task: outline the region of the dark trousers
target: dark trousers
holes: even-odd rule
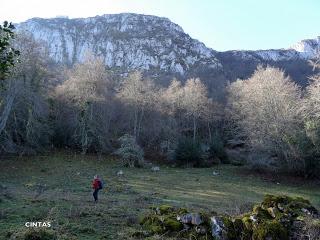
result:
[[[98,201],[98,193],[99,189],[95,189],[93,193],[94,200],[97,201]]]

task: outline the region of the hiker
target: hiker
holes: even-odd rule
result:
[[[99,177],[98,175],[95,175],[92,183],[92,187],[94,190],[93,195],[95,203],[96,202],[98,201],[98,191],[102,189],[103,185],[102,187],[102,182]]]

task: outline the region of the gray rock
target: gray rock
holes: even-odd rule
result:
[[[203,226],[196,226],[195,229],[198,234],[203,235],[207,233],[207,229]]]
[[[123,176],[124,174],[125,173],[121,170],[120,169],[117,173],[117,176]]]
[[[211,226],[212,236],[217,240],[226,240],[224,226],[222,219],[220,217],[216,217],[215,216],[211,217]]]
[[[150,169],[154,172],[156,172],[160,171],[160,167],[156,166],[155,166]]]
[[[190,213],[180,216],[177,217],[177,220],[184,224],[201,225],[199,224],[203,223],[203,221],[201,215],[198,213]]]
[[[212,174],[214,176],[218,176],[219,174],[219,172],[215,171],[213,171]]]

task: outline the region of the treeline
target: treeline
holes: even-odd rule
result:
[[[126,76],[120,77],[107,69],[101,58],[88,54],[83,62],[76,64],[70,69],[57,68],[50,59],[43,45],[34,41],[30,35],[18,34],[14,41],[14,45],[20,52],[17,62],[11,70],[10,74],[3,82],[4,86],[1,90],[2,107],[6,107],[10,113],[4,127],[1,132],[1,146],[2,152],[11,153],[32,153],[54,147],[63,148],[68,147],[85,153],[89,152],[108,153],[114,150],[115,141],[120,137],[126,134],[132,135],[143,147],[157,151],[161,151],[161,146],[168,148],[183,136],[190,136],[195,142],[201,139],[209,138],[214,127],[214,122],[218,121],[221,114],[218,104],[214,103],[208,96],[206,86],[198,79],[190,79],[183,83],[174,78],[167,88],[156,85],[153,79],[144,77],[142,73],[138,71],[131,72]],[[6,104],[6,96],[14,96],[13,104]]]
[[[45,47],[26,34],[18,34],[13,42],[11,32],[7,38],[9,43],[0,50],[1,57],[10,69],[8,74],[1,70],[2,78],[0,108],[0,145],[2,154],[29,154],[57,148],[69,148],[84,154],[89,152],[100,153],[114,153],[121,142],[137,147],[141,146],[145,151],[182,164],[187,162],[197,167],[212,160],[227,161],[226,147],[231,142],[239,142],[242,147],[250,150],[250,159],[257,164],[269,166],[275,165],[288,170],[309,175],[319,164],[319,138],[320,110],[319,76],[315,75],[307,89],[301,89],[281,70],[269,67],[265,68],[259,67],[250,79],[233,82],[227,88],[227,101],[216,102],[212,100],[214,96],[209,96],[206,86],[197,78],[189,79],[185,82],[173,79],[168,87],[159,86],[150,78],[145,77],[142,72],[136,71],[120,77],[107,69],[101,58],[88,54],[84,62],[79,63],[68,69],[61,68],[51,61]],[[16,51],[15,61],[10,60],[7,53],[10,49]],[[2,29],[1,38],[10,32]],[[129,152],[123,156],[132,156],[132,148]]]
[[[215,107],[208,97],[206,89],[199,79],[189,79],[185,85],[174,79],[168,88],[163,88],[156,86],[153,80],[145,78],[140,72],[134,72],[121,79],[113,77],[111,73],[106,71],[104,62],[100,59],[89,55],[84,62],[77,64],[68,72],[66,81],[56,87],[53,92],[52,121],[54,128],[52,138],[55,145],[66,146],[80,150],[84,153],[88,152],[110,152],[114,140],[127,133],[131,135],[143,146],[157,151],[164,140],[170,145],[186,133],[192,135],[194,140],[203,136],[204,131],[210,131],[210,123],[215,119],[209,114],[214,113]]]

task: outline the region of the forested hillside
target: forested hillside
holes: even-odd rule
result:
[[[318,155],[318,134],[317,91],[318,77],[312,69],[317,69],[317,63],[308,62],[316,57],[314,52],[293,49],[218,53],[190,37],[177,25],[164,18],[133,14],[119,14],[83,19],[32,19],[19,25],[19,31],[12,31],[2,54],[5,58],[10,45],[19,51],[19,56],[10,56],[13,62],[2,82],[2,107],[1,150],[3,154],[33,154],[54,149],[68,148],[84,153],[114,153],[125,159],[129,165],[141,164],[145,151],[147,159],[157,155],[163,160],[195,166],[209,166],[215,162],[228,162],[233,161],[283,169],[311,176],[319,164]],[[305,87],[301,88],[291,77],[288,72],[298,78]],[[126,155],[130,148],[134,149],[137,159]],[[313,83],[308,85],[308,74],[313,74]],[[246,155],[242,157],[234,152],[240,149]],[[238,61],[230,60],[233,56],[237,56]],[[284,71],[273,66],[283,66]],[[8,34],[3,27],[3,35]],[[120,145],[124,148],[117,151]]]

